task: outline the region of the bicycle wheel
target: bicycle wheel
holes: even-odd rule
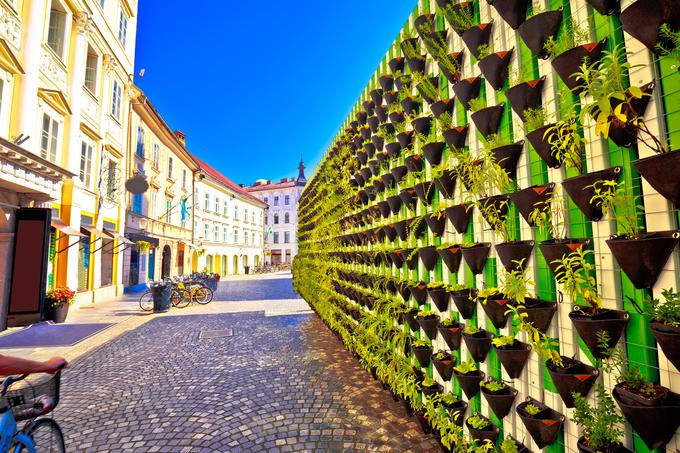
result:
[[[153,309],[153,296],[151,292],[152,291],[145,291],[141,296],[139,302],[140,308],[144,311],[152,311]]]
[[[185,289],[177,290],[173,291],[172,298],[172,305],[178,308],[183,308],[189,305],[191,298],[189,292]]]
[[[210,288],[203,286],[198,286],[195,291],[195,301],[200,304],[207,304],[212,301],[213,296],[213,292]]]
[[[32,439],[35,444],[35,451],[38,453],[66,453],[65,444],[62,431],[57,422],[50,418],[41,418],[34,421],[34,422],[26,433]],[[15,452],[28,453],[29,449],[21,444]]]

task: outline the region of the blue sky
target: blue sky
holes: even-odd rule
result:
[[[176,0],[141,0],[139,4],[139,17],[136,58],[136,74],[144,67],[145,77],[136,80],[169,125],[186,133],[189,150],[214,166],[235,182],[249,184],[260,178],[273,179],[296,175],[301,153],[307,165],[309,176],[416,3],[416,0],[254,1],[196,1],[193,9]]]

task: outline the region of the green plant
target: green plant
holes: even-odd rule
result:
[[[412,31],[408,28],[404,28],[402,31],[401,42],[401,48],[406,58],[415,58],[420,57],[420,50],[416,44],[414,44],[414,40],[415,36]]]
[[[596,280],[594,276],[595,266],[589,261],[589,256],[593,255],[593,251],[581,246],[573,252],[553,262],[558,264],[555,274],[557,282],[561,284],[565,293],[574,301],[580,298],[590,306],[593,314],[598,312],[602,306],[601,298],[598,293]]]
[[[437,385],[437,382],[432,379],[433,378],[427,377],[422,381],[422,387],[432,387]]]
[[[497,347],[500,348],[502,347],[513,346],[515,342],[515,336],[513,335],[510,335],[506,336],[502,336],[496,337],[492,339],[492,344]]]
[[[530,403],[523,406],[524,413],[525,412],[530,415],[534,416],[540,412],[542,410],[534,404]]]
[[[430,347],[430,344],[424,340],[420,339],[413,341],[412,346],[415,348],[425,348]]]
[[[500,449],[501,453],[518,453],[518,449],[517,444],[514,439],[509,438],[505,438],[507,439],[504,439],[500,446]]]
[[[563,204],[563,198],[560,196],[553,195],[552,199],[536,203],[529,215],[529,219],[538,229],[542,234],[546,234],[550,237],[556,239],[563,239],[566,235],[566,227]]]
[[[471,99],[468,104],[469,106],[469,110],[472,112],[476,112],[486,107],[486,101],[483,97],[479,97],[477,98]]]
[[[646,298],[645,304],[647,312],[652,319],[666,324],[672,326],[680,327],[680,292],[676,292],[673,288],[663,290],[662,295],[665,301],[662,305],[659,299],[653,299],[650,297]]]
[[[444,351],[439,350],[434,356],[436,360],[443,360],[448,358],[451,355]]]
[[[478,46],[477,50],[478,54],[478,60],[481,60],[494,53],[493,46],[488,44],[483,44]]]
[[[474,14],[472,10],[468,8],[456,8],[454,2],[450,2],[445,8],[437,8],[441,13],[452,26],[457,30],[466,30],[471,28],[475,25]]]
[[[636,238],[640,231],[640,216],[644,216],[644,208],[637,203],[637,198],[626,193],[624,181],[619,182],[611,180],[599,180],[589,187],[593,187],[595,194],[591,197],[590,202],[601,208],[604,213],[608,212],[615,218],[617,225],[617,235],[627,238]]]
[[[423,94],[423,95],[435,100],[439,99],[440,94],[439,87],[435,86],[433,82],[426,76],[422,73],[416,72],[412,73],[413,78],[416,83],[418,88]]]
[[[474,372],[478,370],[477,366],[472,357],[469,357],[467,361],[466,362],[462,362],[454,367],[454,370],[461,374],[468,374]]]
[[[619,443],[625,432],[617,427],[625,422],[625,419],[620,415],[612,398],[601,382],[598,382],[595,387],[596,399],[596,405],[590,405],[587,399],[579,393],[575,392],[572,395],[574,399],[575,409],[571,420],[583,428],[583,436],[588,446],[592,449],[596,451],[603,449],[610,451],[608,447],[612,447]]]
[[[141,253],[146,253],[149,249],[151,246],[151,244],[149,242],[140,240],[135,243],[135,245]]]
[[[435,316],[437,315],[433,312],[435,311],[427,310],[420,310],[416,316],[416,317],[422,319]]]
[[[442,319],[440,322],[440,326],[445,327],[451,327],[455,325],[457,325],[457,321],[454,320],[450,318],[445,318],[447,319]]]
[[[446,111],[441,114],[437,119],[438,128],[440,133],[447,130],[451,129],[453,126],[453,117],[450,112]]]
[[[650,396],[654,395],[654,386],[651,382],[646,382],[638,366],[630,365],[623,348],[613,347],[609,347],[609,341],[610,337],[607,331],[599,331],[596,333],[598,341],[598,348],[604,351],[605,359],[598,360],[598,364],[603,371],[615,375],[616,383],[622,383],[631,391],[644,396]]]
[[[522,112],[522,116],[524,121],[524,126],[526,134],[539,128],[544,126],[547,116],[547,111],[543,106],[538,108],[530,108],[526,109]]]
[[[542,360],[547,361],[551,361],[559,367],[563,367],[563,360],[557,349],[558,345],[558,341],[549,337],[544,333],[538,330],[532,323],[527,321],[528,314],[524,311],[519,309],[524,305],[508,304],[508,311],[512,316],[514,320],[518,323],[518,329],[526,333],[529,342]]]
[[[477,430],[485,430],[490,427],[490,422],[484,417],[480,415],[476,414],[468,418],[467,421],[468,425]]]
[[[533,5],[530,12],[528,14],[527,12],[526,20],[544,12],[545,12],[545,10],[542,6],[538,5]]]
[[[586,142],[582,135],[580,123],[576,117],[572,115],[555,123],[555,125],[547,129],[544,134],[544,137],[552,147],[552,153],[557,161],[564,164],[567,168],[575,168],[581,173],[583,169],[583,152]]]
[[[480,332],[480,329],[476,326],[471,324],[471,325],[466,326],[464,330],[464,333],[471,335],[473,335]]]
[[[518,266],[510,272],[505,272],[502,281],[499,291],[510,299],[518,303],[522,304],[527,296],[529,286],[535,286],[535,283],[529,274],[528,269],[523,266],[525,258],[517,262]]]
[[[548,53],[554,55],[558,55],[570,49],[589,41],[590,35],[588,30],[579,26],[573,18],[569,18],[565,24],[565,30],[557,42],[553,36],[549,38],[544,45],[544,50]]]
[[[495,379],[491,379],[483,382],[479,385],[481,386],[492,392],[496,392],[504,389],[507,388],[507,384],[501,381]]]
[[[676,64],[672,66],[673,69],[680,70],[680,31],[673,30],[669,24],[665,23],[659,29],[659,36],[661,37],[661,41],[657,44],[656,49],[659,54],[663,56],[670,56],[675,60]]]
[[[502,242],[508,242],[511,240],[510,235],[514,232],[514,228],[509,228],[509,223],[512,223],[512,218],[503,212],[508,210],[509,201],[505,200],[499,203],[499,204],[486,202],[485,200],[479,200],[476,204],[478,209],[480,218],[486,220],[492,230],[502,238]]]
[[[445,393],[440,396],[440,399],[441,403],[451,406],[459,401],[457,397],[454,394],[450,393]]]

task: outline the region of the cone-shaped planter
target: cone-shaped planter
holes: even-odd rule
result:
[[[567,179],[562,182],[563,188],[569,195],[572,200],[589,220],[594,221],[599,221],[603,216],[602,210],[595,202],[591,202],[592,197],[596,194],[596,189],[593,185],[601,181],[618,181],[622,168],[617,166],[607,169],[590,173],[572,178]],[[598,185],[602,190],[605,187],[599,183]]]
[[[492,27],[492,23],[485,23],[481,24],[478,24],[467,30],[462,35],[462,39],[474,57],[479,59],[479,54],[478,47],[482,45],[488,45],[489,43]]]
[[[394,227],[397,234],[402,241],[405,240],[408,236],[408,225],[407,220],[403,220],[393,224],[393,228]],[[403,259],[400,265],[395,262],[395,264],[400,268],[403,263]]]
[[[394,77],[390,74],[383,74],[379,79],[379,83],[384,93],[385,92],[389,92],[393,90],[394,84]]]
[[[427,336],[432,340],[436,340],[437,331],[437,327],[439,323],[439,316],[435,315],[431,315],[424,318],[417,317],[416,320]]]
[[[518,32],[520,36],[529,49],[539,58],[546,59],[550,56],[545,49],[545,44],[550,37],[554,37],[559,29],[563,14],[561,6],[558,10],[540,13],[528,19],[519,27]]]
[[[491,296],[490,296],[485,300],[480,301],[483,309],[486,314],[488,319],[496,328],[500,329],[506,326],[509,314],[506,314],[507,308],[507,304],[511,301],[502,294],[496,294]]]
[[[386,173],[381,176],[381,180],[385,188],[390,189],[396,187],[396,182],[394,176],[390,173]]]
[[[680,241],[680,233],[676,231],[668,231],[664,232],[654,232],[640,234],[637,239],[626,239],[614,238],[606,241],[611,251],[622,270],[634,285],[638,289],[652,288],[668,259]]]
[[[422,262],[424,266],[428,271],[432,271],[435,267],[437,262],[438,256],[435,246],[427,246],[419,249],[418,253]]]
[[[445,169],[440,176],[434,179],[434,182],[442,197],[449,199],[451,199],[454,197],[456,182],[456,178],[457,174],[455,169]]]
[[[400,210],[402,202],[401,198],[397,195],[395,195],[387,198],[387,202],[393,214],[398,214]]]
[[[451,223],[458,233],[464,234],[467,230],[474,207],[474,205],[470,204],[461,204],[456,206],[447,207],[445,210],[447,217]]]
[[[374,102],[375,106],[378,106],[382,104],[383,98],[383,93],[382,89],[374,89],[369,92],[369,96],[370,96],[372,101]]]
[[[437,252],[444,262],[451,273],[457,273],[460,266],[462,255],[461,249],[459,245],[455,245],[442,249],[438,249]]]
[[[434,303],[437,308],[440,312],[444,312],[448,310],[449,304],[449,292],[445,288],[439,287],[437,288],[428,288],[428,294]]]
[[[514,379],[519,378],[520,375],[525,366],[532,349],[530,345],[516,340],[512,346],[504,347],[494,347],[502,365],[508,374],[510,378]]]
[[[586,0],[586,2],[592,6],[596,11],[603,15],[610,15],[618,11],[619,7],[619,0]]]
[[[536,152],[546,164],[549,168],[559,168],[561,164],[554,155],[552,146],[545,135],[546,131],[555,124],[551,124],[539,128],[526,135],[527,138]]]
[[[418,255],[417,250],[414,254],[414,249],[404,249],[405,256],[405,260],[407,267],[411,270],[416,270],[418,263]],[[421,305],[424,304],[424,300],[423,302],[419,302]],[[412,295],[414,288],[412,286]]]
[[[422,102],[416,99],[411,97],[407,97],[401,101],[401,105],[403,108],[407,116],[412,116],[420,113],[422,109]],[[406,146],[403,143],[402,146]]]
[[[374,147],[379,150],[377,151],[375,156],[378,164],[383,165],[389,158],[389,154],[385,151],[381,151],[384,144],[384,140],[380,137],[374,135],[371,139]],[[377,141],[378,145],[375,145]]]
[[[465,415],[468,405],[468,403],[462,400],[458,400],[451,404],[448,404],[444,402],[441,403],[444,408],[446,409],[450,416],[451,420],[454,424],[459,426],[463,426]]]
[[[553,301],[549,301],[533,298],[525,298],[525,304],[523,308],[519,308],[519,313],[525,313],[526,315],[525,321],[533,324],[534,327],[541,332],[545,333],[546,332],[557,309],[557,303]]]
[[[469,1],[459,3],[455,4],[450,0],[436,0],[437,5],[443,10],[451,10],[451,14],[455,16],[456,15],[465,13],[460,10],[467,10],[467,14],[471,16],[473,15],[473,3]],[[449,23],[456,33],[460,36],[467,30],[461,27],[459,23],[455,21],[453,22],[449,21]]]
[[[492,229],[494,222],[503,222],[507,214],[509,207],[509,197],[506,195],[498,195],[485,198],[479,200],[479,208],[482,216],[489,225]],[[493,217],[491,217],[496,215],[497,219]]]
[[[629,117],[643,117],[651,99],[651,96],[655,86],[655,82],[651,82],[639,87],[643,94],[642,98],[633,98],[628,89],[625,94],[630,102],[630,106],[625,106],[624,111]],[[631,147],[637,140],[638,130],[632,126],[620,126],[616,123],[610,124],[608,137],[618,146],[623,147]],[[613,99],[610,103],[613,109],[620,105],[622,101]]]
[[[356,156],[358,163],[359,161],[360,166],[366,165],[366,164],[368,160],[368,156],[366,152],[362,150],[361,151],[357,151]]]
[[[405,120],[404,112],[403,111],[400,111],[396,112],[392,112],[388,115],[389,121],[393,124],[400,124],[404,122]]]
[[[462,254],[466,263],[474,275],[480,274],[483,272],[491,247],[491,243],[479,243],[468,247],[462,248]]]
[[[588,58],[588,65],[597,62],[600,58],[606,42],[605,38],[598,42],[581,45],[566,51],[553,59],[552,66],[569,89],[578,95],[583,90],[580,87],[581,82],[573,75],[579,71],[584,58]]]
[[[541,95],[545,79],[545,75],[539,79],[518,84],[506,90],[506,96],[511,107],[520,118],[524,121],[523,112],[529,108],[534,109],[539,108],[541,104]]]
[[[415,209],[417,202],[417,196],[414,188],[409,188],[404,190],[400,191],[399,196],[404,204],[411,210]]]
[[[421,347],[413,346],[412,351],[422,368],[427,368],[430,362],[430,358],[432,354],[432,346]],[[412,330],[418,330],[418,326],[417,328]]]
[[[508,386],[501,390],[496,392],[489,391],[484,385],[480,385],[481,394],[484,396],[495,415],[500,419],[502,419],[509,414],[518,392],[515,388]]]
[[[377,116],[372,116],[367,119],[367,124],[369,127],[371,132],[374,134],[378,132],[379,126],[381,121],[380,120]]]
[[[444,387],[440,384],[435,382],[433,385],[428,386],[422,385],[421,389],[424,396],[429,397],[439,394],[443,393],[444,389]]]
[[[422,219],[418,219],[414,220],[408,220],[408,230],[410,235],[414,238],[420,238],[425,232],[427,226],[426,222],[422,221]]]
[[[432,166],[438,165],[441,161],[445,145],[445,142],[434,142],[426,144],[422,147],[422,151],[425,158]]]
[[[416,302],[420,305],[425,305],[427,298],[427,284],[423,282],[419,282],[416,284],[410,285],[410,292]],[[417,254],[415,254],[416,260],[417,258]]]
[[[365,167],[361,169],[360,172],[366,184],[367,183],[370,181],[370,180],[372,176],[372,172],[370,168],[366,167]]]
[[[527,264],[532,254],[534,246],[534,241],[515,241],[496,244],[495,247],[497,254],[506,271],[510,272],[524,268]]]
[[[513,53],[513,48],[512,50],[493,53],[480,60],[478,63],[479,68],[486,79],[495,90],[499,90],[503,88],[504,83],[506,76],[508,67]]]
[[[517,208],[524,219],[530,226],[534,227],[535,223],[531,219],[532,212],[536,209],[543,211],[547,210],[549,208],[548,203],[552,196],[553,195],[554,183],[550,183],[545,185],[533,186],[508,194],[512,202]]]
[[[437,358],[436,354],[431,357],[431,361],[434,367],[444,381],[450,381],[452,377],[453,373],[453,369],[456,362],[456,358],[447,353],[445,358],[439,359]]]
[[[446,343],[448,347],[452,350],[456,350],[460,348],[462,337],[462,330],[464,327],[462,324],[454,322],[451,326],[438,326],[438,330],[440,334]]]
[[[469,100],[479,97],[479,93],[481,86],[482,80],[479,76],[460,80],[452,86],[457,98],[463,105],[466,109],[469,109]]]
[[[657,321],[650,323],[650,329],[660,347],[670,362],[674,365],[676,369],[680,370],[680,327],[673,326],[663,323]]]
[[[404,162],[409,172],[418,172],[422,171],[423,167],[423,161],[422,157],[418,154],[414,154],[406,157]]]
[[[577,442],[577,448],[579,453],[594,453],[603,452],[610,453],[633,453],[632,451],[626,448],[619,444],[615,444],[608,446],[603,450],[602,448],[596,449],[589,447],[586,441],[585,437],[580,437]]]
[[[486,376],[484,372],[480,371],[474,371],[467,374],[462,374],[458,372],[454,369],[454,373],[460,385],[468,399],[470,399],[479,393],[479,386],[480,382],[484,380]]]
[[[659,154],[646,158],[634,162],[634,166],[645,180],[658,192],[677,207],[680,207],[680,151],[675,151]]]
[[[661,40],[659,29],[663,23],[670,23],[672,28],[677,28],[680,23],[680,9],[676,0],[637,0],[620,13],[620,17],[622,29],[638,40],[650,50],[656,52],[658,51],[656,47]]]
[[[386,201],[381,201],[379,202],[378,203],[378,207],[380,210],[381,215],[385,218],[389,217],[391,213],[391,211],[389,205]]]
[[[389,254],[393,263],[397,268],[401,268],[403,266],[404,262],[404,257],[402,251],[393,251],[395,252],[390,252]],[[407,296],[404,298],[406,299],[409,297]]]
[[[432,116],[428,115],[426,116],[414,119],[411,124],[412,124],[414,130],[419,134],[427,136],[430,132],[433,120]]]
[[[435,29],[434,18],[434,14],[430,13],[426,13],[419,16],[414,20],[414,25],[416,30],[421,37],[422,38],[426,37],[428,33],[430,33]]]
[[[395,182],[399,183],[407,173],[408,171],[407,167],[405,166],[396,166],[398,167],[393,167],[390,172],[394,178]]]
[[[477,289],[463,289],[465,290],[452,291],[451,296],[457,309],[457,310],[463,319],[471,319],[474,315],[476,304],[476,299],[478,291]]]
[[[412,73],[417,73],[422,74],[425,72],[426,60],[426,55],[417,55],[410,58],[406,58],[407,63]]]
[[[510,179],[514,180],[516,176],[517,164],[521,156],[524,145],[524,141],[523,140],[516,143],[495,148],[491,150],[491,152],[496,162],[508,175]]]
[[[557,389],[563,401],[568,408],[574,408],[574,402],[573,393],[578,393],[586,398],[599,375],[599,370],[593,367],[576,360],[562,356],[564,367],[557,367],[552,360],[547,361],[546,365],[552,381]]]
[[[379,164],[378,164],[377,160],[374,159],[367,162],[368,167],[373,175],[376,176],[379,174],[380,170]],[[384,190],[384,185],[382,185],[382,181],[380,181],[380,186],[374,186],[379,190]]]
[[[386,105],[390,105],[395,104],[398,100],[398,92],[396,91],[388,91],[390,92],[386,92],[382,95]]]
[[[483,329],[474,334],[468,334],[464,332],[462,334],[463,339],[470,354],[476,362],[483,362],[487,356],[491,346],[492,334]]]
[[[474,428],[466,421],[466,425],[468,428],[471,437],[476,441],[478,445],[483,445],[487,440],[494,444],[495,444],[498,438],[499,432],[499,428],[493,424],[489,422],[489,426],[483,430],[479,430]]]
[[[599,311],[597,315],[590,315],[585,306],[582,310],[575,310],[570,312],[569,316],[579,335],[595,358],[605,358],[605,351],[598,346],[599,342],[597,336],[598,332],[608,332],[608,347],[612,348],[616,346],[628,322],[629,315],[626,311],[604,309]]]
[[[498,13],[512,29],[517,30],[520,25],[525,21],[528,5],[530,4],[530,0],[495,0],[490,2],[494,7]]]
[[[410,297],[410,285],[406,282],[402,282],[398,284],[398,292],[406,302]],[[414,318],[416,313],[417,315],[418,309],[414,308],[407,311],[409,312],[413,312],[413,314]],[[414,319],[414,324],[417,329],[418,325],[419,324],[417,324]],[[393,252],[391,253],[395,253],[397,252]],[[414,330],[416,329],[411,329]]]
[[[400,156],[401,152],[401,146],[398,142],[395,142],[391,143],[385,144],[385,148],[388,153],[389,157],[394,158]]]
[[[404,63],[405,61],[403,57],[396,57],[398,58],[394,58],[388,62],[388,65],[392,73],[403,72],[404,67]]]
[[[430,108],[435,118],[439,118],[443,113],[447,112],[453,116],[453,110],[455,106],[455,103],[453,99],[444,99],[431,104]]]
[[[395,240],[397,235],[396,230],[392,225],[386,225],[381,228],[383,232],[390,242],[391,242]]]
[[[434,195],[434,182],[430,181],[426,182],[422,182],[415,185],[414,188],[418,197],[422,203],[428,205],[432,202]]]
[[[499,105],[484,108],[472,113],[471,118],[480,134],[484,137],[488,137],[489,135],[497,133],[504,109],[504,102]]]
[[[430,230],[434,234],[437,236],[442,236],[445,230],[446,221],[446,217],[444,211],[440,211],[439,213],[435,213],[429,214],[425,216],[425,220]]]
[[[530,435],[540,449],[552,444],[557,440],[557,437],[562,428],[565,416],[547,407],[539,402],[530,398],[517,406],[517,412]],[[543,418],[537,418],[529,415],[524,411],[524,407],[530,403],[542,408],[547,408],[545,412],[543,410],[538,414]],[[543,412],[546,415],[541,415]]]
[[[588,247],[591,241],[590,239],[572,238],[561,240],[551,240],[543,241],[539,246],[540,249],[553,274],[556,274],[559,264],[553,261],[559,260],[584,246]]]
[[[413,141],[414,131],[406,131],[398,134],[397,134],[396,138],[402,149],[404,149],[408,148],[412,145]]]
[[[464,125],[466,126],[455,127],[451,129],[447,130],[442,133],[447,145],[452,149],[460,149],[464,148],[468,134],[469,129],[469,125]]]
[[[405,39],[400,42],[400,47],[404,55],[407,55],[406,59],[408,64],[408,55],[413,53],[414,50],[417,54],[420,50],[420,46],[419,41],[417,37],[412,37],[414,38]]]
[[[436,102],[438,97],[436,98],[431,97],[428,91],[424,85],[426,83],[434,87],[438,90],[439,88],[439,79],[438,75],[433,77],[428,77],[428,82],[424,82],[423,84],[417,84],[416,88],[421,96],[430,104]]]
[[[680,417],[677,416],[680,411],[680,395],[669,391],[667,398],[662,405],[648,406],[633,403],[622,398],[623,391],[618,384],[613,390],[613,396],[625,418],[636,432],[643,440],[649,449],[661,448],[667,444],[673,437],[680,424]]]

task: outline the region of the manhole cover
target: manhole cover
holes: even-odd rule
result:
[[[208,339],[228,337],[233,337],[233,329],[224,329],[222,330],[215,330],[201,331],[199,335],[199,339]]]

